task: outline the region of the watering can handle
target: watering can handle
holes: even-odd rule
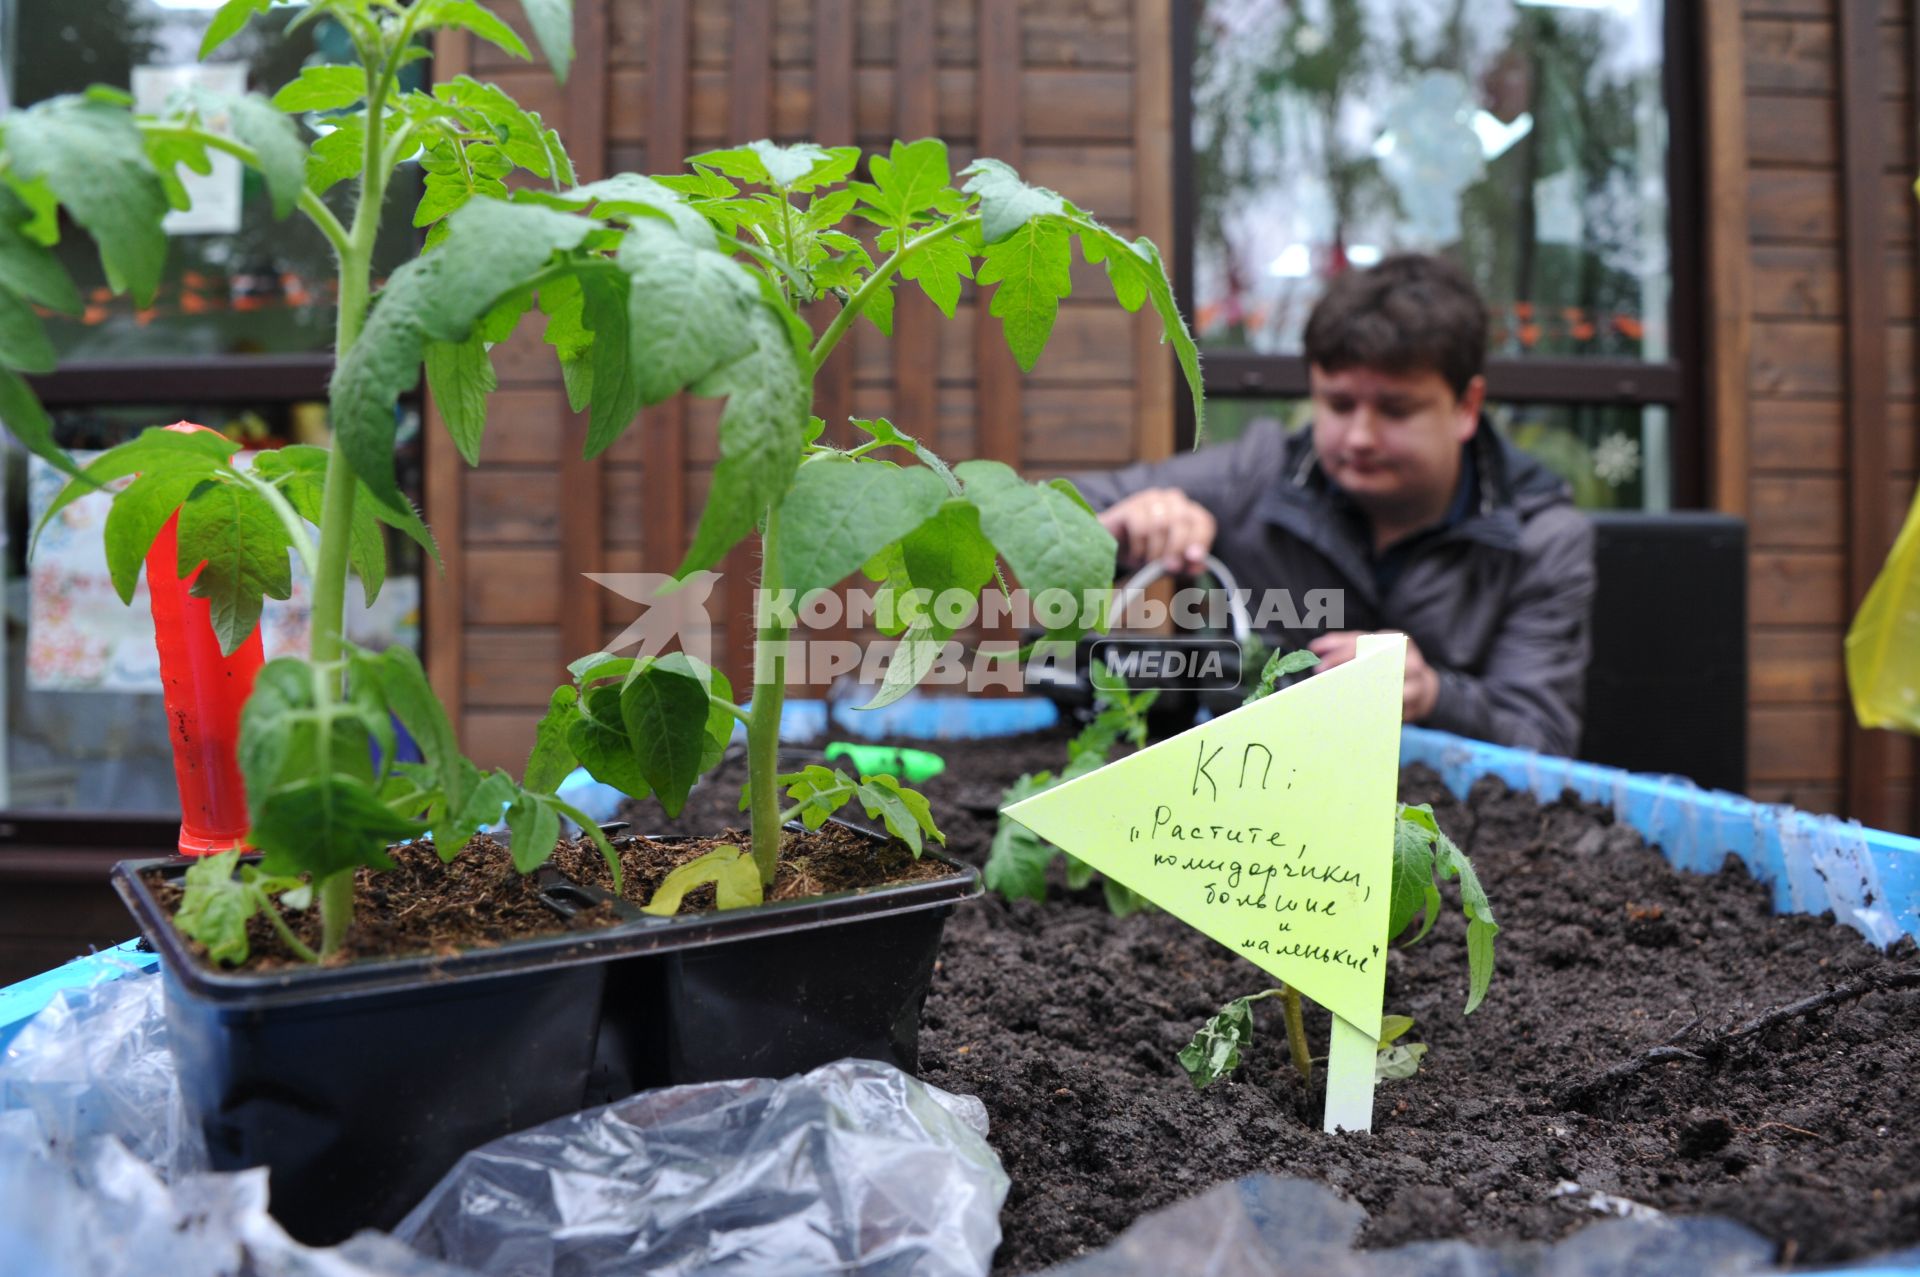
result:
[[[1203,561],[1203,567],[1227,594],[1230,621],[1234,639],[1244,645],[1252,631],[1252,624],[1244,600],[1240,597],[1236,580],[1231,572],[1221,560],[1210,554]],[[1166,574],[1165,568],[1156,560],[1142,566],[1117,590],[1108,617],[1108,630],[1112,628],[1124,613],[1131,600],[1148,586]]]

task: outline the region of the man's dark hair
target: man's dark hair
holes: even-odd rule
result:
[[[1331,372],[1361,366],[1399,374],[1429,368],[1442,376],[1458,396],[1483,369],[1488,321],[1486,306],[1464,272],[1444,259],[1418,253],[1389,256],[1369,269],[1346,272],[1335,279],[1312,312],[1305,331],[1305,352],[1310,363]]]

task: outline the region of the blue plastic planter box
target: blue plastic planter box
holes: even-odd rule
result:
[[[1715,872],[1729,852],[1739,857],[1759,880],[1772,885],[1776,912],[1831,912],[1883,948],[1905,934],[1920,937],[1920,839],[1874,830],[1853,822],[1701,788],[1681,778],[1646,775],[1477,742],[1420,728],[1404,730],[1401,763],[1428,765],[1462,798],[1477,778],[1490,774],[1547,802],[1570,790],[1583,800],[1608,806],[1681,869]],[[873,714],[838,715],[821,702],[790,702],[782,719],[786,735],[798,740],[847,735],[931,740],[991,737],[1044,729],[1057,721],[1052,703],[1034,698],[990,699],[911,697]],[[61,988],[89,985],[155,963],[128,943],[0,990],[0,1049]],[[1920,1277],[1920,1265],[1870,1265],[1843,1270],[1855,1277]]]

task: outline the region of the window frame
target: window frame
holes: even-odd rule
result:
[[[1705,418],[1703,344],[1705,269],[1699,88],[1704,76],[1701,0],[1664,0],[1662,88],[1667,112],[1668,251],[1674,270],[1670,300],[1671,358],[1660,362],[1610,358],[1488,358],[1488,400],[1498,403],[1668,408],[1671,416],[1671,508],[1705,508],[1707,496],[1705,476],[1708,428]],[[1175,290],[1190,326],[1195,323],[1194,261],[1197,194],[1194,181],[1193,92],[1200,0],[1171,0]],[[1310,390],[1305,356],[1202,348],[1202,379],[1208,398],[1305,398]],[[1177,452],[1193,448],[1195,431],[1191,405],[1184,395],[1174,395],[1174,442]]]

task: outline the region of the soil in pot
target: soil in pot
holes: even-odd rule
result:
[[[1599,1218],[1566,1181],[1674,1212],[1730,1216],[1775,1241],[1785,1262],[1831,1262],[1920,1243],[1920,1188],[1910,1169],[1920,1138],[1920,987],[1894,987],[1778,1018],[1769,1028],[1738,1032],[1766,1012],[1827,991],[1915,980],[1920,964],[1910,940],[1884,954],[1826,919],[1772,914],[1769,891],[1735,862],[1714,875],[1681,874],[1606,811],[1568,800],[1543,806],[1488,779],[1460,804],[1425,770],[1403,775],[1403,798],[1427,802],[1473,859],[1501,923],[1497,975],[1485,1006],[1466,1019],[1463,925],[1452,911],[1425,941],[1390,958],[1386,1008],[1417,1017],[1412,1037],[1431,1046],[1417,1077],[1380,1086],[1372,1135],[1328,1136],[1319,1131],[1320,1089],[1303,1090],[1287,1063],[1276,1011],[1260,1007],[1256,1044],[1235,1080],[1195,1092],[1173,1056],[1226,1000],[1272,984],[1259,970],[1164,914],[1111,918],[1096,888],[1011,905],[990,895],[950,921],[924,1023],[920,1074],[933,1083],[986,1101],[995,1145],[1012,1178],[996,1272],[1025,1273],[1102,1245],[1144,1212],[1256,1169],[1320,1179],[1361,1203],[1371,1216],[1362,1243],[1376,1247],[1450,1236],[1485,1242],[1559,1237]],[[984,861],[999,789],[1020,773],[1062,764],[1066,732],[1012,741],[935,744],[950,767],[923,787],[960,858]],[[1607,1082],[1608,1071],[1666,1045],[1690,1051]],[[1327,1019],[1310,1014],[1311,1037],[1324,1045]]]
[[[517,872],[505,845],[481,834],[453,861],[443,864],[429,839],[392,849],[395,870],[378,873],[363,869],[356,874],[354,923],[334,963],[494,947],[510,941],[604,927],[620,921],[610,905],[593,906],[564,920],[542,902],[535,878]],[[898,841],[879,846],[831,824],[821,830],[786,837],[770,900],[780,900],[943,877],[954,871],[935,859],[918,860]],[[745,833],[731,831],[723,836],[664,842],[625,834],[612,840],[621,856],[625,897],[643,905],[672,868],[725,843],[745,844]],[[612,877],[600,852],[589,840],[564,840],[550,862],[575,882],[611,891]],[[249,922],[250,958],[243,971],[305,966],[263,917]],[[295,934],[312,947],[320,943],[318,910],[285,914]],[[146,878],[169,916],[177,909],[181,888],[153,870]],[[688,892],[680,912],[693,913],[714,908],[714,889],[709,885]],[[206,965],[205,947],[188,940],[189,949]]]

